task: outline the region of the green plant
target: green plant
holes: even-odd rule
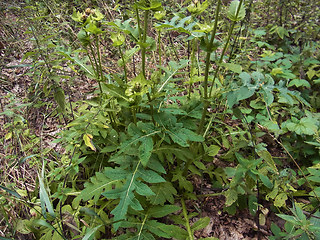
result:
[[[274,235],[268,239],[306,239],[318,239],[320,235],[319,217],[319,210],[313,215],[305,215],[309,213],[302,210],[299,204],[295,203],[293,208],[289,209],[293,215],[277,214],[278,216],[286,221],[284,228],[285,231],[281,231],[281,230],[277,225],[273,224],[271,225],[271,229]]]
[[[306,198],[308,202],[300,205],[304,212],[295,205],[291,212],[296,216],[278,215],[287,221],[285,228],[286,236],[298,237],[302,229],[312,237],[313,226],[319,201],[318,160],[319,154],[318,73],[319,61],[315,58],[319,47],[311,38],[311,31],[301,35],[304,14],[298,12],[298,4],[285,1],[277,3],[276,19],[270,18],[265,22],[260,20],[272,11],[270,7],[275,1],[256,2],[232,1],[227,7],[224,0],[212,4],[208,1],[187,1],[173,4],[146,0],[136,1],[128,8],[123,0],[107,6],[102,0],[91,4],[75,2],[74,6],[88,7],[82,12],[74,9],[71,19],[76,23],[68,23],[71,9],[67,3],[42,1],[28,1],[30,28],[28,32],[33,38],[33,49],[24,55],[23,60],[32,59],[31,65],[19,65],[14,67],[32,66],[28,74],[33,80],[28,90],[29,114],[36,106],[43,114],[43,122],[54,113],[66,124],[54,143],[62,149],[60,153],[41,148],[43,138],[30,134],[25,121],[16,111],[7,110],[3,113],[11,122],[4,126],[9,131],[3,138],[5,142],[13,141],[7,150],[18,144],[25,155],[11,162],[18,166],[27,162],[37,170],[35,191],[27,193],[20,189],[14,192],[12,184],[0,184],[7,195],[1,199],[9,209],[11,197],[30,209],[31,217],[12,224],[10,236],[15,236],[15,232],[32,235],[38,239],[154,239],[158,238],[193,239],[198,230],[206,227],[211,219],[201,216],[201,209],[191,213],[188,203],[202,197],[224,195],[227,201],[224,210],[233,215],[239,209],[246,209],[262,223],[265,219],[263,201],[268,201],[273,205],[269,208],[276,212],[287,211],[288,199]],[[86,90],[91,92],[81,100],[74,101],[71,91],[80,76],[91,82]],[[197,181],[198,177],[203,185],[213,186],[218,192],[202,194]],[[273,224],[274,240],[285,235]],[[2,208],[6,222],[10,223],[8,209]],[[290,24],[290,16],[296,17],[298,25]],[[7,159],[17,158],[16,154],[7,155]],[[45,104],[54,98],[57,104]],[[300,9],[308,9],[309,5],[303,5]]]

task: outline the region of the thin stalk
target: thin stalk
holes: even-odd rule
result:
[[[158,36],[158,52],[159,58],[158,62],[159,68],[159,73],[161,77],[162,71],[161,67],[162,65],[162,56],[161,41],[161,29],[159,29]]]
[[[132,112],[134,124],[138,123],[137,122],[136,112],[136,108],[132,108]]]
[[[189,237],[188,240],[192,240],[194,239],[191,229],[190,225],[187,211],[184,199],[182,197],[181,202],[183,210],[183,214],[185,219],[185,224],[186,222],[185,226],[186,226]]]
[[[195,74],[194,73],[196,57],[195,58],[196,43],[196,39],[192,39],[194,40],[191,40],[191,46],[192,50],[191,51],[191,55],[190,60],[191,58],[190,71],[189,69],[190,74],[189,78],[190,78],[188,98],[190,99],[191,98],[192,84],[193,84],[192,81]]]
[[[146,10],[144,14],[144,27],[143,34],[141,54],[142,60],[142,71],[145,78],[146,78],[146,72],[145,68],[146,58],[146,49],[145,45],[147,36],[148,24],[149,10]]]
[[[141,227],[139,231],[138,235],[139,239],[138,237],[139,240],[141,235],[142,235],[142,231],[146,221],[148,217],[148,214],[146,214],[143,221],[141,225]]]
[[[228,47],[231,37],[234,27],[236,23],[236,21],[232,21],[232,24],[229,31],[227,40],[222,52],[214,75],[213,82],[210,88],[210,92],[209,97],[211,97],[212,92],[215,80],[220,69],[220,64],[222,63],[224,55]],[[239,6],[236,13],[236,17],[237,17],[239,13],[242,6],[243,0],[240,0]]]
[[[99,88],[99,89],[102,95],[103,92],[101,84],[100,77],[99,65],[97,61],[97,58],[96,58],[94,50],[91,43],[89,45],[91,52],[91,54],[94,60],[95,66],[97,77]],[[99,52],[98,48],[97,51]]]
[[[125,83],[129,82],[128,81],[127,76],[127,70],[125,61],[123,53],[121,49],[121,46],[119,46],[119,50],[121,57],[121,58],[123,62],[124,74]]]
[[[98,57],[98,68],[100,75],[100,80],[103,81],[104,79],[102,68],[101,56],[99,44],[99,40],[98,36],[95,36],[96,44],[97,53]]]
[[[170,44],[175,56],[177,61],[179,61],[179,57],[175,46],[174,45],[173,41],[172,40],[172,36],[171,38],[170,33],[168,33],[169,39]]]
[[[221,0],[218,0],[218,4],[216,9],[215,18],[214,28],[213,28],[210,41],[208,45],[207,44],[208,51],[206,57],[206,62],[204,80],[204,95],[203,97],[204,101],[204,105],[202,115],[199,126],[197,130],[197,132],[198,134],[202,132],[204,126],[207,109],[209,105],[208,98],[208,84],[209,72],[210,62],[211,50],[213,46],[213,42],[216,34],[217,27],[219,16],[220,8],[221,4]]]
[[[149,10],[146,10],[144,14],[144,23],[143,36],[141,49],[142,65],[142,72],[145,79],[146,79],[146,72],[145,68],[146,58],[146,50],[145,46],[147,35],[148,28],[148,24]],[[154,111],[152,103],[152,99],[149,92],[147,94],[148,100],[150,104],[150,107],[152,119],[152,120],[155,125],[155,121],[153,115]],[[142,35],[140,34],[139,34],[140,36]]]
[[[139,40],[141,40],[141,28],[140,25],[141,27],[139,13],[138,8],[139,7],[135,6],[136,14],[137,24],[138,26]]]
[[[98,79],[100,78],[99,73],[100,73],[99,70],[98,63],[96,58],[94,49],[93,48],[91,43],[90,42],[89,46],[91,53],[91,55],[94,61],[94,65],[91,65],[94,67],[95,71],[96,74]]]
[[[203,197],[211,197],[224,195],[224,194],[223,190],[222,192],[214,193],[205,194],[197,195],[198,198]]]

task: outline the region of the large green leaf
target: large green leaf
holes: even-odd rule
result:
[[[230,5],[228,11],[227,15],[230,20],[236,22],[241,20],[245,17],[246,13],[245,8],[243,2],[242,3],[240,7],[240,1],[238,0],[233,0]]]
[[[173,225],[163,225],[159,227],[161,230],[167,233],[175,239],[181,240],[185,240],[188,239],[188,235],[187,231],[177,226]]]
[[[152,217],[157,218],[161,218],[167,215],[177,211],[181,209],[181,207],[174,205],[169,205],[159,206],[155,205],[157,206],[153,206],[149,209],[148,214]]]
[[[167,133],[175,143],[176,143],[183,147],[188,147],[189,145],[188,141],[202,142],[204,139],[203,137],[188,129],[180,127],[174,127],[176,128],[167,129]]]
[[[312,135],[316,133],[318,128],[315,124],[315,122],[313,118],[303,117],[305,118],[299,119],[301,120],[297,123],[295,122],[289,122],[285,125],[288,129],[289,130],[294,132],[298,134],[299,135],[304,135],[302,134],[308,135]]]
[[[136,193],[142,196],[149,197],[156,195],[149,186],[141,181],[142,180],[148,183],[156,183],[165,182],[165,180],[157,173],[151,170],[145,169],[142,165],[140,160],[134,169],[125,169],[115,168],[117,169],[107,168],[105,174],[111,179],[116,180],[123,179],[124,184],[121,186],[103,193],[101,194],[104,196],[111,199],[120,199],[119,203],[111,212],[114,216],[115,221],[121,220],[125,220],[129,207],[140,212],[143,208],[138,200],[135,195]],[[121,223],[119,222],[114,225],[117,230]]]
[[[155,129],[149,124],[145,124],[142,122],[138,122],[136,127],[136,125],[132,123],[128,126],[128,132],[132,137],[120,145],[120,149],[118,153],[116,154],[118,155],[130,149],[130,147],[139,145],[139,152],[138,150],[140,161],[141,159],[141,163],[145,166],[147,165],[151,155],[151,153],[153,149],[153,141],[152,136],[161,132],[161,131]]]
[[[155,195],[148,197],[149,200],[151,204],[156,205],[164,205],[167,201],[172,204],[173,204],[175,199],[175,195],[177,195],[177,191],[176,190],[170,182],[162,182],[164,183],[160,183],[152,185],[151,188]]]
[[[79,202],[80,200],[87,201],[93,198],[95,203],[98,201],[103,191],[111,190],[113,185],[114,185],[119,181],[117,180],[110,180],[106,174],[100,172],[96,172],[96,176],[94,176],[90,178],[90,183],[89,181],[84,184],[84,188],[81,192],[79,196],[76,197],[74,201]]]
[[[48,210],[49,214],[53,217],[55,217],[55,215],[53,207],[46,189],[45,186],[43,179],[40,175],[38,176],[40,188],[39,195],[40,193],[40,199],[42,211],[43,216],[46,217],[46,209]]]
[[[196,231],[204,228],[210,223],[210,218],[208,217],[203,217],[205,218],[201,218],[196,222],[192,225],[191,229],[192,231]]]
[[[156,25],[156,28],[165,28],[172,31],[172,30],[181,32],[186,33],[191,35],[194,27],[196,24],[197,23],[193,21],[192,20],[190,24],[188,24],[190,21],[192,17],[190,16],[186,17],[181,19],[178,15],[176,15],[169,21],[166,20],[164,23]]]
[[[113,189],[109,191],[103,193],[104,196],[108,198],[115,199],[120,199],[120,200],[119,204],[110,212],[114,215],[114,220],[116,221],[126,219],[126,215],[128,210],[129,205],[132,209],[139,211],[144,209],[143,208],[139,202],[136,198],[135,198],[133,190],[134,191],[136,187],[135,181],[136,182],[137,177],[136,173],[128,175],[128,177],[126,183],[120,188]],[[120,226],[120,223],[116,223],[115,227],[116,231]]]

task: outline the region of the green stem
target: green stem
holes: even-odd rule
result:
[[[204,80],[204,95],[203,97],[204,101],[204,105],[202,113],[202,115],[199,126],[197,130],[197,133],[200,134],[203,130],[206,115],[208,106],[209,106],[208,97],[208,84],[209,72],[210,62],[210,58],[212,51],[213,43],[216,33],[219,16],[220,8],[221,4],[221,0],[218,0],[218,4],[216,9],[215,18],[214,28],[213,28],[210,41],[207,45],[208,52],[207,53],[206,58],[206,62]]]
[[[95,36],[96,44],[98,59],[98,67],[100,68],[98,68],[100,75],[100,80],[103,81],[104,79],[102,68],[101,56],[99,44],[99,40],[98,36]]]
[[[148,28],[148,24],[149,10],[146,10],[144,14],[144,26],[143,35],[142,44],[141,48],[142,48],[141,52],[142,62],[142,71],[145,78],[146,78],[146,72],[145,68],[146,58],[146,49],[145,45],[146,41]]]
[[[229,31],[227,40],[224,47],[222,52],[218,63],[215,72],[211,87],[210,88],[210,92],[209,97],[211,97],[212,92],[215,80],[217,76],[220,69],[220,66],[223,60],[224,55],[228,47],[234,27],[236,23],[236,21],[232,21],[232,24]],[[242,6],[243,0],[240,0],[239,6],[236,13],[236,17],[238,17],[238,15]]]
[[[158,61],[159,68],[159,72],[160,76],[159,77],[161,76],[162,72],[161,68],[162,64],[162,56],[161,41],[161,29],[159,29],[158,36],[158,49],[159,61],[158,59],[159,63]]]
[[[146,221],[148,217],[148,214],[146,214],[143,221],[141,225],[141,227],[139,231],[138,235],[139,239],[138,237],[139,240],[141,235],[142,235],[142,231]]]
[[[94,50],[91,43],[89,45],[91,52],[91,54],[94,60],[95,66],[95,68],[94,68],[97,76],[96,75],[98,83],[101,94],[103,93],[101,84],[100,79],[100,74],[99,67],[95,54]],[[92,64],[93,68],[94,66],[94,64],[93,66]]]
[[[94,49],[93,48],[91,42],[89,45],[91,53],[91,55],[94,61],[94,65],[92,65],[94,68],[97,76],[96,76],[99,81],[100,76],[99,75],[99,70],[98,63],[96,58]]]
[[[103,92],[101,84],[101,81],[105,80],[104,79],[102,68],[101,57],[99,45],[99,40],[98,36],[95,36],[96,44],[98,59],[98,64],[97,69],[98,67],[97,71],[99,71],[100,78],[98,80],[99,89],[102,95]]]
[[[189,237],[188,240],[192,240],[194,239],[191,229],[188,216],[186,207],[184,199],[182,197],[181,202],[183,210],[183,214],[185,219],[185,224],[186,222],[185,226],[186,226]]]
[[[129,82],[128,81],[127,76],[127,70],[125,61],[123,53],[121,49],[121,46],[119,46],[119,50],[121,57],[121,58],[123,62],[124,74],[125,83]]]
[[[191,57],[190,72],[189,81],[190,81],[189,85],[189,89],[188,92],[189,90],[188,96],[189,100],[191,98],[191,94],[192,86],[193,82],[192,81],[195,75],[194,73],[196,66],[195,68],[196,63],[195,65],[196,60],[195,53],[197,44],[196,46],[196,39],[192,39],[194,40],[191,40],[191,49],[192,47],[191,53]]]
[[[136,14],[137,23],[138,27],[139,41],[141,40],[141,28],[140,25],[141,27],[139,13],[138,8],[139,7],[135,6]]]
[[[146,58],[146,49],[145,45],[147,37],[148,25],[149,10],[146,10],[144,14],[144,23],[143,36],[141,48],[142,66],[142,72],[145,79],[146,79],[146,72],[145,68]],[[150,106],[151,114],[153,123],[155,124],[155,121],[153,116],[154,110],[152,103],[152,99],[149,92],[148,91],[147,95]],[[139,34],[140,36],[142,35],[140,34]],[[140,41],[141,43],[141,38]]]

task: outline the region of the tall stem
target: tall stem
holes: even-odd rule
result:
[[[211,97],[212,92],[215,80],[217,76],[220,69],[220,66],[223,60],[224,55],[228,47],[234,27],[236,23],[236,21],[232,21],[232,22],[228,35],[227,40],[224,47],[220,57],[219,61],[217,65],[217,67],[215,71],[215,74],[213,79],[212,84],[210,88],[210,92],[209,97]],[[239,13],[243,3],[243,0],[240,0],[239,6],[236,13],[236,17],[237,17]]]
[[[212,52],[213,44],[213,43],[216,33],[219,16],[220,8],[221,4],[221,0],[218,0],[218,4],[216,10],[215,16],[215,20],[214,27],[211,34],[211,38],[207,46],[208,51],[206,57],[206,59],[205,64],[206,62],[205,69],[204,82],[203,87],[204,85],[204,94],[203,98],[204,102],[204,106],[203,108],[202,115],[199,126],[197,130],[197,132],[199,135],[202,131],[204,126],[207,109],[209,105],[208,98],[208,80],[209,76],[210,58]]]
[[[96,45],[98,60],[98,69],[100,77],[100,80],[103,81],[104,79],[102,68],[101,56],[99,44],[99,38],[100,37],[96,36],[95,35]]]
[[[97,75],[97,79],[99,87],[99,89],[102,95],[103,92],[100,80],[100,70],[99,70],[100,68],[96,58],[94,50],[91,43],[89,45],[91,52],[91,54],[94,60],[95,66],[95,71]],[[97,51],[99,51],[98,49]]]
[[[128,81],[127,76],[127,71],[125,59],[122,51],[121,46],[119,46],[119,50],[123,64],[124,71],[124,75],[125,83],[129,82]]]
[[[188,234],[188,238],[189,240],[193,240],[194,239],[190,225],[189,220],[188,214],[185,202],[183,198],[181,200],[181,204],[183,209],[183,213],[185,220],[185,224]]]
[[[158,52],[159,58],[158,62],[159,68],[159,73],[160,75],[158,76],[161,76],[162,70],[161,68],[162,64],[162,56],[161,41],[161,29],[159,29],[158,36]]]
[[[148,28],[148,24],[149,10],[146,10],[144,14],[144,28],[143,32],[142,47],[141,53],[142,61],[142,71],[145,78],[146,78],[146,72],[145,68],[146,58],[146,49],[145,45],[146,41]]]

